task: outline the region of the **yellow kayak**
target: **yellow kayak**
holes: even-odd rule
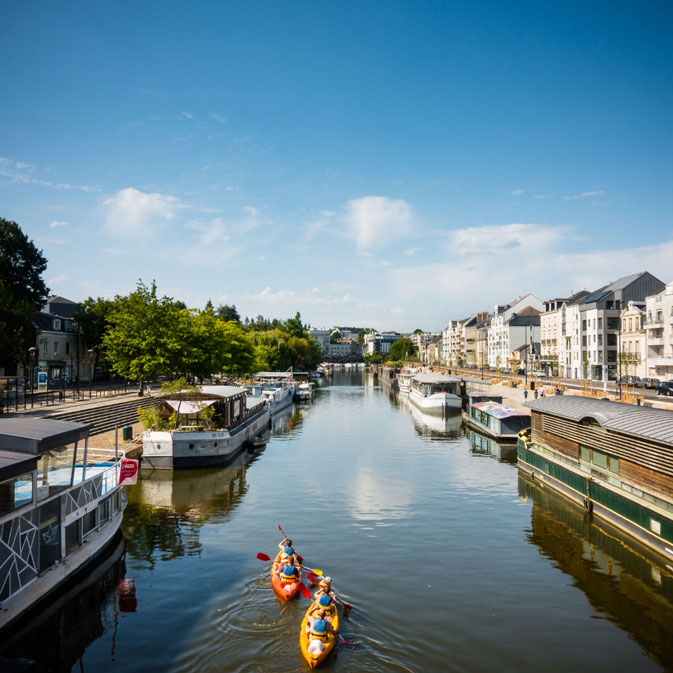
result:
[[[308,622],[309,613],[316,604],[314,601],[307,611],[301,623],[300,640],[300,648],[305,659],[311,668],[314,668],[321,664],[329,655],[335,647],[338,638],[339,624],[339,619],[335,602],[331,615],[327,619],[331,624],[334,630],[334,634],[327,634],[325,638],[321,643],[321,647],[314,645],[310,647],[307,624]]]

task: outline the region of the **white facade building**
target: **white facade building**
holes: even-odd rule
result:
[[[662,291],[646,298],[646,319],[645,326],[647,337],[647,376],[665,381],[673,380],[673,282],[670,282]]]

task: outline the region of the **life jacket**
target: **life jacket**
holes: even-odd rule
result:
[[[320,595],[317,601],[317,604],[321,609],[325,611],[328,616],[332,616],[335,605],[334,601],[331,596],[327,595]]]
[[[310,639],[318,639],[324,642],[328,639],[327,624],[326,620],[322,619],[314,619],[314,620],[309,632]]]
[[[280,573],[280,578],[282,582],[295,582],[299,580],[298,575],[296,567],[292,566],[284,566]]]
[[[283,551],[285,555],[290,556],[294,555],[294,551],[293,547],[287,546],[283,548]]]

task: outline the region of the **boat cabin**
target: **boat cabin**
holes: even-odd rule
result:
[[[178,429],[188,428],[192,430],[200,424],[231,430],[245,421],[250,415],[259,411],[259,407],[264,404],[264,396],[254,397],[248,396],[248,388],[236,386],[201,386],[199,390],[188,390],[171,393],[161,399],[160,408],[160,414],[166,419],[176,413]],[[212,411],[203,413],[205,409],[212,409]]]
[[[474,428],[500,440],[511,440],[516,441],[519,432],[531,424],[530,415],[503,404],[499,401],[487,400],[473,401],[478,400],[484,396],[470,393],[467,414],[467,420]]]
[[[123,508],[122,493],[119,483],[122,455],[116,455],[114,450],[92,449],[88,446],[89,425],[41,418],[12,418],[0,421],[0,608],[0,627],[18,615],[98,551],[114,535],[120,523]]]
[[[422,395],[426,397],[439,393],[446,393],[454,395],[460,395],[461,378],[432,373],[422,373],[414,375],[411,379],[411,387]]]

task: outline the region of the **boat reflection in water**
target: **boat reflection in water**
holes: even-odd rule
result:
[[[437,415],[426,414],[421,411],[413,404],[408,404],[404,400],[400,400],[400,406],[406,406],[410,413],[416,432],[422,437],[433,440],[455,439],[460,437],[461,432],[462,418],[460,410],[456,413],[443,416]]]
[[[127,542],[129,559],[147,562],[152,568],[157,560],[163,561],[202,553],[199,530],[207,523],[218,523],[225,522],[247,493],[246,470],[262,451],[250,452],[244,451],[227,468],[200,469],[181,471],[156,470],[143,472],[137,485],[127,490],[129,502],[122,527]]]
[[[40,610],[32,613],[30,620],[20,621],[3,632],[0,648],[0,671],[52,671],[57,672],[73,670],[78,661],[90,645],[109,630],[116,633],[120,612],[135,611],[135,604],[128,600],[129,592],[128,582],[124,582],[125,568],[124,553],[126,540],[119,532],[109,554],[87,569],[87,573],[81,581],[66,582]]]
[[[504,462],[512,464],[517,464],[517,452],[516,443],[508,442],[500,442],[495,439],[482,434],[468,427],[467,433],[472,453],[478,455],[490,456],[495,458],[500,462]]]
[[[287,435],[291,435],[301,424],[309,410],[308,406],[301,406],[293,404],[278,412],[271,417],[271,421],[270,434],[275,437]]]
[[[673,569],[656,561],[651,552],[634,541],[625,541],[625,537],[603,521],[592,517],[556,493],[541,488],[520,475],[518,482],[519,496],[532,503],[532,526],[527,539],[533,544],[563,572],[573,577],[575,586],[583,591],[596,613],[620,627],[641,647],[644,653],[668,670],[673,659],[673,638],[670,631],[673,620]]]

